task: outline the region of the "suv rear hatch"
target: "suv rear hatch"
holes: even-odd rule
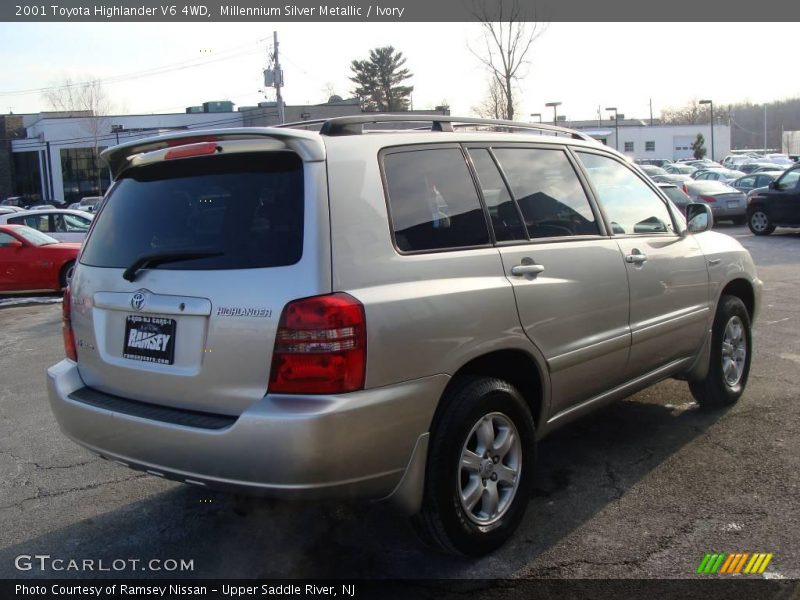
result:
[[[109,194],[87,238],[72,285],[72,324],[77,347],[79,372],[86,385],[106,393],[140,401],[219,414],[237,415],[266,393],[277,325],[284,305],[291,300],[330,292],[330,249],[324,159],[307,162],[279,142],[270,139],[259,152],[257,142],[232,141],[185,145],[134,156],[133,166],[122,173]]]

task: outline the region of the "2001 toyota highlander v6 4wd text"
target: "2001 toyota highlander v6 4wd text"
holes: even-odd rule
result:
[[[713,219],[706,205],[689,204],[686,219],[646,177],[619,154],[577,132],[549,126],[423,116],[430,129],[375,130],[374,123],[396,128],[409,117],[372,115],[292,126],[185,133],[132,142],[103,152],[115,180],[87,238],[63,305],[66,358],[48,371],[51,406],[65,435],[107,459],[191,484],[275,496],[386,499],[410,514],[424,539],[451,551],[477,556],[497,548],[515,531],[528,504],[537,440],[562,424],[670,376],[684,378],[701,406],[735,403],[746,386],[752,350],[751,329],[762,289],[750,256],[733,238],[710,231]]]

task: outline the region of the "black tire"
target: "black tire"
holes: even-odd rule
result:
[[[428,544],[451,553],[472,556],[482,556],[500,547],[515,532],[525,513],[532,489],[535,448],[534,424],[529,408],[519,392],[505,381],[493,378],[467,377],[455,384],[447,394],[431,433],[422,510],[411,519],[419,536]],[[481,421],[492,427],[492,440],[500,445],[515,428],[520,442],[500,458],[500,453],[482,452],[480,446],[470,446],[480,435],[476,429]],[[473,449],[482,457],[480,469],[462,468],[462,452]],[[477,490],[476,496],[480,498],[470,511],[461,501],[463,488]],[[488,514],[482,518],[476,511],[484,514],[493,490],[499,499],[497,515]],[[510,471],[500,469],[504,467],[517,471],[512,483],[503,483]]]
[[[768,235],[775,231],[775,226],[771,221],[767,212],[763,207],[757,206],[750,210],[747,217],[747,223],[749,228],[754,235]]]
[[[71,279],[73,271],[74,271],[75,261],[69,261],[63,265],[59,275],[59,283],[61,289],[65,289],[69,283]]]
[[[690,391],[695,399],[702,408],[714,409],[732,405],[740,398],[747,384],[752,354],[752,341],[750,316],[743,302],[736,296],[725,295],[721,297],[715,317],[712,333],[709,372],[704,380],[689,382]],[[723,343],[729,323],[735,327],[737,323],[741,326],[744,351],[741,371],[735,381],[732,375],[738,374],[732,370],[726,375],[724,364],[731,364],[723,361]],[[731,350],[741,346],[741,344],[727,345],[729,355]]]

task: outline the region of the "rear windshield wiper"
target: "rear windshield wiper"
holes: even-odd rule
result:
[[[139,257],[124,271],[122,277],[131,282],[136,279],[137,272],[143,268],[150,267],[171,262],[177,262],[202,258],[221,256],[225,253],[218,251],[173,251],[171,252],[156,253]]]

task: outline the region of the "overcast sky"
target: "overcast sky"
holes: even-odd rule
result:
[[[327,85],[343,96],[351,96],[349,61],[367,57],[369,49],[390,44],[405,54],[412,77],[414,108],[430,108],[444,101],[455,115],[465,115],[485,97],[487,74],[467,46],[481,47],[481,31],[476,23],[413,23],[391,24],[359,23],[282,23],[275,25],[266,22],[253,24],[81,23],[18,24],[0,23],[0,112],[35,112],[48,109],[40,92],[9,93],[43,88],[70,76],[78,80],[91,76],[107,79],[106,88],[119,113],[183,112],[183,108],[210,100],[232,100],[238,105],[252,105],[264,100],[262,75],[274,28],[278,31],[286,85],[283,97],[288,104],[318,103],[327,100]],[[628,117],[648,117],[650,98],[656,118],[662,109],[686,103],[693,98],[710,98],[718,104],[747,100],[761,102],[800,96],[800,82],[791,66],[796,58],[797,25],[748,23],[551,23],[534,47],[520,84],[520,121],[539,111],[551,120],[553,111],[544,107],[545,102],[562,101],[559,113],[570,119],[596,119],[598,107],[616,106]],[[161,67],[169,69],[156,75],[129,77]]]

